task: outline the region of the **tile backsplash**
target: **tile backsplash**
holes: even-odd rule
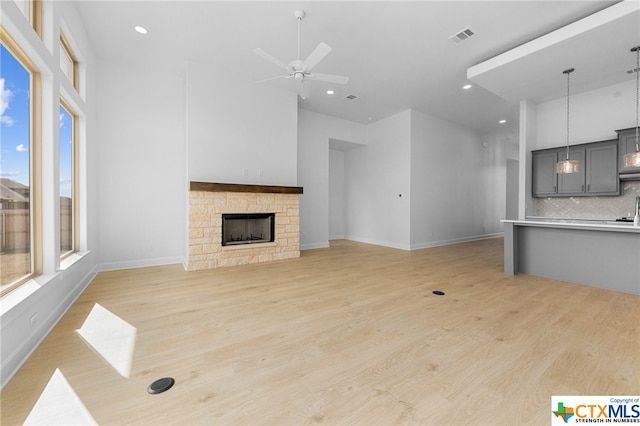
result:
[[[586,197],[552,197],[535,199],[535,216],[567,218],[612,219],[629,215],[633,216],[635,199],[640,193],[640,181],[621,181],[622,192],[621,196]]]

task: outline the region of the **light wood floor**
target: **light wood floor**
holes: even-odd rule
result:
[[[186,272],[178,265],[101,273],[2,392],[1,425],[22,424],[55,370],[59,368],[95,420],[100,424],[334,424],[480,424],[550,424],[552,395],[640,395],[640,297],[537,277],[503,275],[501,238],[409,252],[345,241],[333,241],[330,249],[303,251],[300,259],[208,271]],[[96,302],[138,328],[130,378],[124,378],[111,367],[76,333]],[[173,376],[177,384],[164,394],[150,395],[145,391],[153,379]],[[445,296],[432,295],[432,290],[444,290]]]

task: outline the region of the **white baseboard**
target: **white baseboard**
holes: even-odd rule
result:
[[[327,242],[314,243],[310,243],[300,244],[300,250],[307,250],[323,248],[328,248],[329,246],[328,240]]]
[[[411,250],[410,246],[407,244],[402,244],[394,242],[390,242],[377,240],[365,238],[350,236],[345,236],[345,239],[353,241],[376,245],[381,246],[398,249],[405,250]]]
[[[158,258],[115,262],[110,262],[97,264],[93,271],[97,272],[138,268],[156,266],[160,266],[176,264],[186,265],[186,261],[183,257],[178,256],[174,257]]]
[[[351,236],[345,236],[344,239],[359,242],[376,245],[408,251],[441,246],[461,243],[487,239],[503,237],[503,233],[494,233],[492,234],[488,234],[454,239],[428,242],[408,245],[371,239]]]
[[[504,233],[494,233],[492,234],[487,234],[475,236],[446,240],[437,241],[421,243],[411,245],[411,250],[415,250],[455,244],[468,242],[503,237]]]

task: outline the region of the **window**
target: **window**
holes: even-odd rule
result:
[[[39,158],[39,133],[37,104],[40,90],[39,75],[33,64],[1,26],[0,29],[0,61],[3,65],[0,69],[0,127],[2,135],[2,146],[0,161],[0,259],[2,272],[0,283],[0,294],[4,294],[19,284],[28,279],[41,269],[39,256],[40,232],[39,228],[38,187],[32,183],[38,182],[39,170],[37,162]]]
[[[61,31],[60,36],[61,53],[60,51],[60,67],[69,80],[77,91],[79,91],[79,83],[78,62],[65,35]]]
[[[63,257],[77,250],[77,243],[76,239],[78,234],[76,224],[77,220],[76,171],[76,163],[77,117],[68,103],[64,98],[61,98],[61,104],[59,112],[60,122],[59,129],[59,171],[60,217],[60,255]]]
[[[16,4],[25,17],[27,18],[38,35],[41,35],[41,0],[13,0]]]

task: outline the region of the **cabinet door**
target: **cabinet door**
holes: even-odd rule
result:
[[[640,172],[640,168],[624,168],[623,159],[624,155],[628,153],[636,151],[635,128],[619,131],[619,165],[620,171],[629,172],[634,172],[632,173]]]
[[[555,170],[557,159],[557,151],[552,151],[532,152],[533,164],[532,171],[533,177],[532,188],[533,196],[542,196],[553,195],[557,193],[557,175]]]
[[[579,171],[575,173],[565,174],[558,174],[558,194],[561,194],[565,196],[580,195],[585,192],[585,148],[581,149],[570,149],[569,154],[569,159],[579,161]],[[566,150],[562,150],[558,152],[558,160],[566,160]]]
[[[610,195],[619,195],[620,189],[617,165],[618,157],[618,141],[614,140],[601,143],[592,144],[586,148],[587,168],[587,193],[591,194]]]

